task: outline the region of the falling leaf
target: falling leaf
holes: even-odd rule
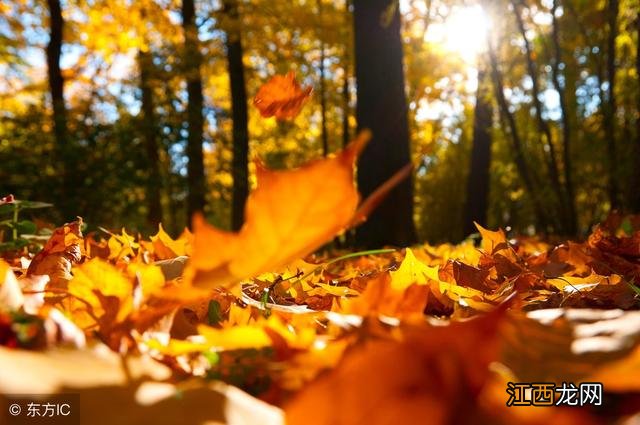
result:
[[[289,120],[295,118],[309,98],[312,91],[312,87],[301,87],[296,80],[294,71],[291,71],[285,75],[275,75],[265,84],[260,88],[254,98],[253,102],[260,112],[261,116],[265,118],[275,116],[277,120]]]
[[[245,224],[238,233],[225,232],[208,225],[201,216],[195,216],[193,254],[185,272],[185,280],[198,287],[233,286],[241,280],[285,265],[312,252],[341,231],[351,222],[358,204],[359,196],[354,183],[354,168],[355,160],[369,138],[369,134],[364,132],[344,150],[329,158],[313,161],[298,169],[279,171],[268,170],[259,164],[257,171],[257,187],[248,198],[245,213]]]

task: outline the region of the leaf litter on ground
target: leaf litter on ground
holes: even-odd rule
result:
[[[425,245],[357,252],[334,250],[314,252],[349,227],[358,224],[380,196],[361,202],[354,184],[355,160],[369,137],[365,132],[343,151],[293,170],[274,171],[258,166],[258,186],[248,199],[245,226],[237,233],[218,230],[196,215],[192,232],[186,230],[175,240],[161,227],[149,240],[123,230],[83,236],[81,219],[58,228],[38,254],[13,253],[0,263],[0,354],[0,363],[17,366],[0,369],[0,393],[80,392],[86,410],[101,403],[115,403],[133,419],[169,424],[188,407],[187,423],[221,422],[234,423],[384,424],[426,418],[434,424],[463,423],[629,423],[640,418],[640,294],[640,218],[614,215],[593,229],[587,240],[549,243],[534,237],[510,237],[502,230],[479,229],[479,246],[468,240],[458,244]],[[602,382],[605,391],[602,407],[506,407],[508,382]]]

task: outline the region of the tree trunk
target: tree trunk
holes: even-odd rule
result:
[[[553,0],[551,12],[552,18],[552,38],[554,53],[554,59],[552,62],[552,79],[554,87],[558,93],[559,97],[559,102],[562,115],[562,138],[565,188],[568,217],[567,226],[567,231],[570,235],[574,235],[577,230],[577,220],[575,200],[575,194],[572,175],[571,144],[571,118],[568,110],[565,90],[560,81],[560,65],[562,62],[562,56],[559,33],[559,26],[555,15],[557,7],[557,0]],[[564,79],[566,85],[567,78]]]
[[[185,42],[184,49],[184,70],[186,75],[188,100],[187,111],[188,134],[186,151],[188,156],[187,179],[188,186],[187,211],[189,219],[197,212],[203,210],[205,203],[205,196],[206,188],[204,168],[203,146],[203,126],[204,128],[202,81],[200,71],[202,57],[199,47],[198,32],[195,20],[195,7],[194,0],[183,0],[182,7],[182,16]]]
[[[329,152],[326,118],[326,92],[325,69],[325,43],[323,37],[323,13],[322,0],[317,0],[317,6],[318,18],[320,22],[318,37],[320,41],[319,79],[320,95],[321,117],[321,132],[323,156],[327,156]]]
[[[633,204],[633,213],[640,213],[640,13],[638,13],[636,17],[637,43],[636,41],[636,74],[638,87],[638,91],[636,94],[636,141],[635,145],[636,149],[634,169],[634,179],[632,186],[634,195]]]
[[[533,49],[526,35],[526,29],[521,14],[521,10],[520,5],[524,6],[524,0],[512,0],[511,2],[518,27],[525,46],[525,54],[527,71],[532,81],[532,99],[537,123],[540,134],[545,141],[546,149],[546,153],[543,149],[543,154],[546,158],[548,171],[553,192],[556,196],[560,210],[562,211],[562,227],[566,227],[567,217],[566,205],[562,188],[559,177],[559,169],[558,165],[550,127],[544,119],[542,115],[542,107],[540,99],[540,91],[538,82],[538,78]]]
[[[349,121],[350,113],[350,91],[349,76],[350,54],[349,49],[351,44],[345,44],[345,49],[343,61],[344,61],[343,67],[344,75],[342,91],[342,142],[343,148],[347,146],[351,138]],[[345,0],[345,13],[348,17],[351,13],[350,8],[350,0]]]
[[[493,110],[489,96],[489,81],[484,70],[479,67],[478,76],[478,83],[474,113],[472,148],[470,170],[467,185],[467,195],[465,208],[463,212],[464,216],[463,228],[464,234],[468,235],[477,231],[474,225],[474,221],[485,227],[487,226],[487,216],[490,176],[489,178],[491,151],[491,134]]]
[[[617,20],[619,8],[618,0],[609,0],[607,8],[607,18],[609,31],[607,41],[607,51],[606,68],[608,84],[607,96],[606,103],[602,98],[604,132],[607,145],[608,166],[609,178],[608,187],[609,197],[612,209],[616,209],[620,207],[619,200],[619,192],[617,174],[617,153],[615,123],[615,116],[617,108],[615,94],[616,73],[615,56],[615,42],[618,32],[617,28],[618,24]]]
[[[237,0],[228,0],[224,2],[225,14],[234,22],[234,31],[228,31],[226,43],[232,105],[233,133],[233,151],[232,170],[233,182],[232,205],[232,229],[237,231],[243,226],[245,206],[249,191],[248,174],[248,163],[249,147],[248,124],[247,97],[244,73],[242,40],[240,31],[235,23],[239,22],[239,12],[237,6]]]
[[[524,185],[525,189],[531,198],[535,217],[538,225],[542,227],[544,231],[549,231],[548,227],[549,223],[544,212],[543,203],[540,198],[533,176],[528,166],[520,135],[516,123],[513,113],[509,110],[509,106],[504,94],[504,86],[502,73],[499,68],[497,58],[494,50],[489,42],[488,51],[491,67],[491,72],[495,95],[498,104],[500,115],[507,124],[505,128],[510,133],[513,148],[516,167]]]
[[[400,34],[400,18],[397,1],[390,5],[396,9],[388,25],[384,25],[381,18],[390,6],[389,0],[354,0],[355,70],[357,82],[357,105],[356,112],[359,128],[369,128],[374,135],[359,161],[358,180],[361,196],[366,197],[398,170],[410,162],[410,152],[406,102],[404,84],[402,44]],[[411,179],[406,179],[395,188],[356,232],[357,243],[365,247],[377,247],[385,245],[407,246],[417,240],[413,220],[413,187]]]
[[[151,77],[153,65],[151,53],[140,50],[138,56],[140,71],[140,81],[142,96],[142,128],[149,169],[147,187],[147,205],[148,211],[147,218],[150,225],[155,229],[162,220],[161,190],[162,184],[161,167],[157,134],[157,129],[154,109],[153,94],[153,90],[151,82]]]
[[[57,203],[65,222],[71,220],[78,211],[74,211],[74,198],[71,192],[74,186],[70,180],[72,174],[70,168],[70,161],[74,159],[69,153],[70,148],[69,144],[67,124],[67,116],[64,98],[64,81],[60,66],[60,62],[63,39],[64,20],[62,14],[60,0],[47,0],[50,17],[50,37],[46,49],[48,79],[52,104],[56,162],[60,169],[61,180],[60,185],[62,201]]]
[[[350,109],[349,78],[347,73],[348,71],[348,67],[345,63],[344,70],[344,77],[342,91],[342,142],[343,148],[347,146],[349,142],[351,137],[350,132],[350,127],[349,123]]]

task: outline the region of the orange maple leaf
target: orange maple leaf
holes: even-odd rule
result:
[[[312,87],[301,87],[296,80],[294,71],[290,71],[287,75],[275,75],[265,84],[261,86],[254,98],[253,102],[260,112],[261,116],[266,118],[275,116],[277,120],[289,120],[295,118],[309,98],[312,92]]]
[[[331,157],[313,161],[297,169],[274,171],[257,164],[257,187],[248,198],[245,211],[245,225],[236,233],[222,231],[211,226],[199,215],[194,216],[193,226],[194,230],[193,253],[184,275],[186,281],[198,287],[232,286],[242,280],[279,267],[312,252],[348,226],[353,219],[359,199],[359,195],[354,182],[355,160],[370,137],[369,132],[363,132],[344,150]]]
[[[27,271],[27,275],[48,275],[50,278],[48,288],[63,288],[72,277],[71,272],[72,265],[79,262],[83,254],[83,246],[84,242],[81,230],[83,222],[79,216],[76,221],[64,225],[56,229],[45,245],[42,251],[37,254],[31,262]]]

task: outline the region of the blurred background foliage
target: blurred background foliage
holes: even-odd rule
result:
[[[121,228],[148,233],[156,230],[158,220],[175,236],[188,224],[190,179],[188,175],[189,101],[187,82],[195,68],[201,81],[203,129],[201,140],[206,185],[204,212],[214,225],[232,228],[234,121],[229,62],[230,45],[240,39],[247,99],[248,158],[260,157],[272,168],[292,167],[322,155],[324,139],[330,153],[339,149],[357,132],[353,6],[349,0],[257,0],[195,1],[196,44],[189,46],[184,18],[185,4],[178,0],[6,0],[0,3],[0,196],[12,193],[18,198],[52,203],[56,206],[42,211],[43,218],[57,224],[80,215],[93,227]],[[387,13],[400,15],[411,154],[414,170],[414,220],[419,239],[433,242],[462,239],[468,232],[466,211],[473,191],[487,189],[486,218],[479,220],[490,227],[507,226],[524,233],[583,234],[613,208],[638,212],[640,205],[640,98],[638,46],[639,0],[404,0],[388,3]],[[315,87],[313,96],[295,119],[287,123],[262,118],[250,100],[269,77],[293,70],[302,85]],[[489,180],[469,182],[479,101],[489,113],[483,123],[490,137]],[[64,147],[60,146],[50,63],[57,5],[64,25],[58,60],[63,83]],[[194,69],[186,49],[196,48],[202,59]],[[517,157],[519,148],[532,184],[527,185]],[[151,103],[145,115],[144,89]],[[249,183],[254,185],[253,166],[249,165]]]

